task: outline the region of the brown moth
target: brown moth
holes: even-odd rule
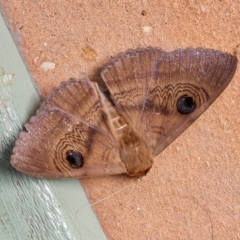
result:
[[[27,131],[22,131],[19,138],[16,142],[11,159],[12,166],[22,172],[32,176],[54,178],[80,177],[120,174],[126,174],[130,176],[138,176],[145,175],[152,166],[154,158],[175,139],[203,113],[224,90],[234,75],[237,64],[237,58],[230,54],[209,49],[193,48],[176,50],[168,53],[160,49],[151,48],[126,51],[112,59],[102,71],[101,76],[110,93],[110,97],[106,97],[101,91],[97,84],[87,79],[76,80],[72,79],[60,85],[41,105],[36,115],[25,126]]]

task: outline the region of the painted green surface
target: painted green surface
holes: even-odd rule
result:
[[[12,148],[22,126],[29,118],[39,105],[40,99],[14,43],[0,14],[0,240],[23,239],[65,239],[106,239],[106,238],[91,208],[85,208],[90,205],[78,180],[50,180],[31,178],[15,171],[10,165],[9,161]]]

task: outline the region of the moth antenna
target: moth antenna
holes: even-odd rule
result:
[[[95,205],[106,200],[107,199],[108,199],[122,191],[131,186],[134,182],[138,180],[139,178],[135,179],[131,182],[131,183],[120,189],[114,192],[114,193],[107,196],[103,198],[102,198],[99,200],[83,208],[79,209],[76,213],[76,215],[81,211],[83,211],[89,208],[90,208]]]

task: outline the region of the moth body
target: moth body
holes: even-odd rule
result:
[[[125,120],[123,116],[120,115],[112,103],[103,95],[101,98],[107,116],[109,128],[116,140],[119,144],[119,154],[122,161],[125,165],[126,169],[126,174],[130,176],[140,176],[145,175],[149,171],[152,166],[153,162],[153,158],[151,156],[149,149],[147,145],[134,131],[130,124]]]

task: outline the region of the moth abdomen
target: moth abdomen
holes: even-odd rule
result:
[[[143,139],[141,139],[128,125],[128,131],[124,131],[124,134],[120,140],[119,138],[120,146],[120,156],[125,165],[127,170],[127,174],[131,176],[139,176],[146,175],[146,174],[150,169],[152,167],[153,161],[150,151],[147,145]]]

